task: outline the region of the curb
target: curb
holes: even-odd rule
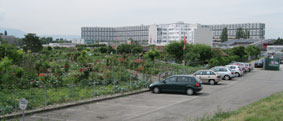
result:
[[[32,110],[25,111],[25,116],[30,115],[37,113],[45,112],[59,109],[63,109],[66,108],[80,105],[87,104],[95,102],[101,102],[99,101],[109,100],[122,97],[138,94],[142,93],[147,92],[150,90],[146,88],[143,89],[137,90],[135,91],[122,93],[118,93],[113,95],[108,95],[99,97],[95,97],[90,99],[80,100],[80,101],[64,103],[60,104],[56,104],[48,106],[45,107]],[[0,120],[3,119],[9,119],[18,117],[22,116],[22,112],[20,111],[21,112],[17,112],[1,116],[0,115]]]

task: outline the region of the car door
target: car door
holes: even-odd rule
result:
[[[216,79],[217,78],[215,73],[211,71],[208,71],[208,80],[212,79]]]
[[[170,77],[164,80],[162,86],[161,85],[161,90],[165,92],[174,92],[174,91],[176,87],[175,88],[176,85],[177,77],[175,76],[171,77]]]
[[[195,76],[199,78],[200,79],[202,79],[202,72],[204,71],[199,71],[195,73]]]
[[[213,71],[220,75],[221,75],[222,78],[223,76],[223,74],[220,70],[220,68],[214,68]]]
[[[186,91],[187,87],[187,86],[189,83],[189,77],[183,76],[179,76],[177,80],[176,84],[175,88],[176,86],[176,91],[181,92],[182,92]]]
[[[202,82],[207,83],[209,79],[209,75],[210,77],[209,72],[210,71],[203,71],[202,74],[202,80],[201,78]]]

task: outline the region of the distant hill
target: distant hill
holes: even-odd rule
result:
[[[5,29],[6,30],[8,35],[12,35],[18,38],[24,38],[24,35],[28,34],[27,33],[23,31],[17,29],[13,29],[9,28],[0,27],[0,33],[4,33]],[[82,37],[79,35],[38,35],[36,36],[43,37],[51,37],[55,40],[61,38],[65,39],[66,40],[80,39]]]
[[[20,31],[22,30],[14,29],[0,27],[0,33],[4,33],[5,29],[6,30],[8,35],[12,35],[18,38],[23,38],[24,36],[25,34],[26,36],[26,32]]]

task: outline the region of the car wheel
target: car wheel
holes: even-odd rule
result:
[[[240,73],[236,73],[238,77],[241,77]]]
[[[210,85],[215,85],[216,84],[214,80],[211,80],[209,81]]]
[[[154,87],[153,89],[153,93],[157,93],[156,94],[160,92],[159,87]]]
[[[229,80],[231,78],[227,75],[225,75],[224,78],[224,80]]]
[[[189,95],[193,95],[194,93],[193,89],[192,88],[188,88],[186,92],[188,96]]]

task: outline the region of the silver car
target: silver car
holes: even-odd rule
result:
[[[245,72],[249,71],[248,70],[246,67],[245,63],[239,62],[235,62],[230,65],[237,65]]]
[[[227,65],[225,66],[229,68],[233,71],[234,71],[236,76],[239,77],[243,76],[244,75],[244,71],[241,69],[239,65]]]
[[[250,72],[254,69],[253,68],[252,64],[248,63],[245,63],[245,67],[247,68],[248,72]]]
[[[235,72],[233,71],[229,68],[225,66],[218,66],[214,67],[210,70],[212,70],[218,74],[221,75],[222,79],[225,80],[230,80],[235,77]]]

